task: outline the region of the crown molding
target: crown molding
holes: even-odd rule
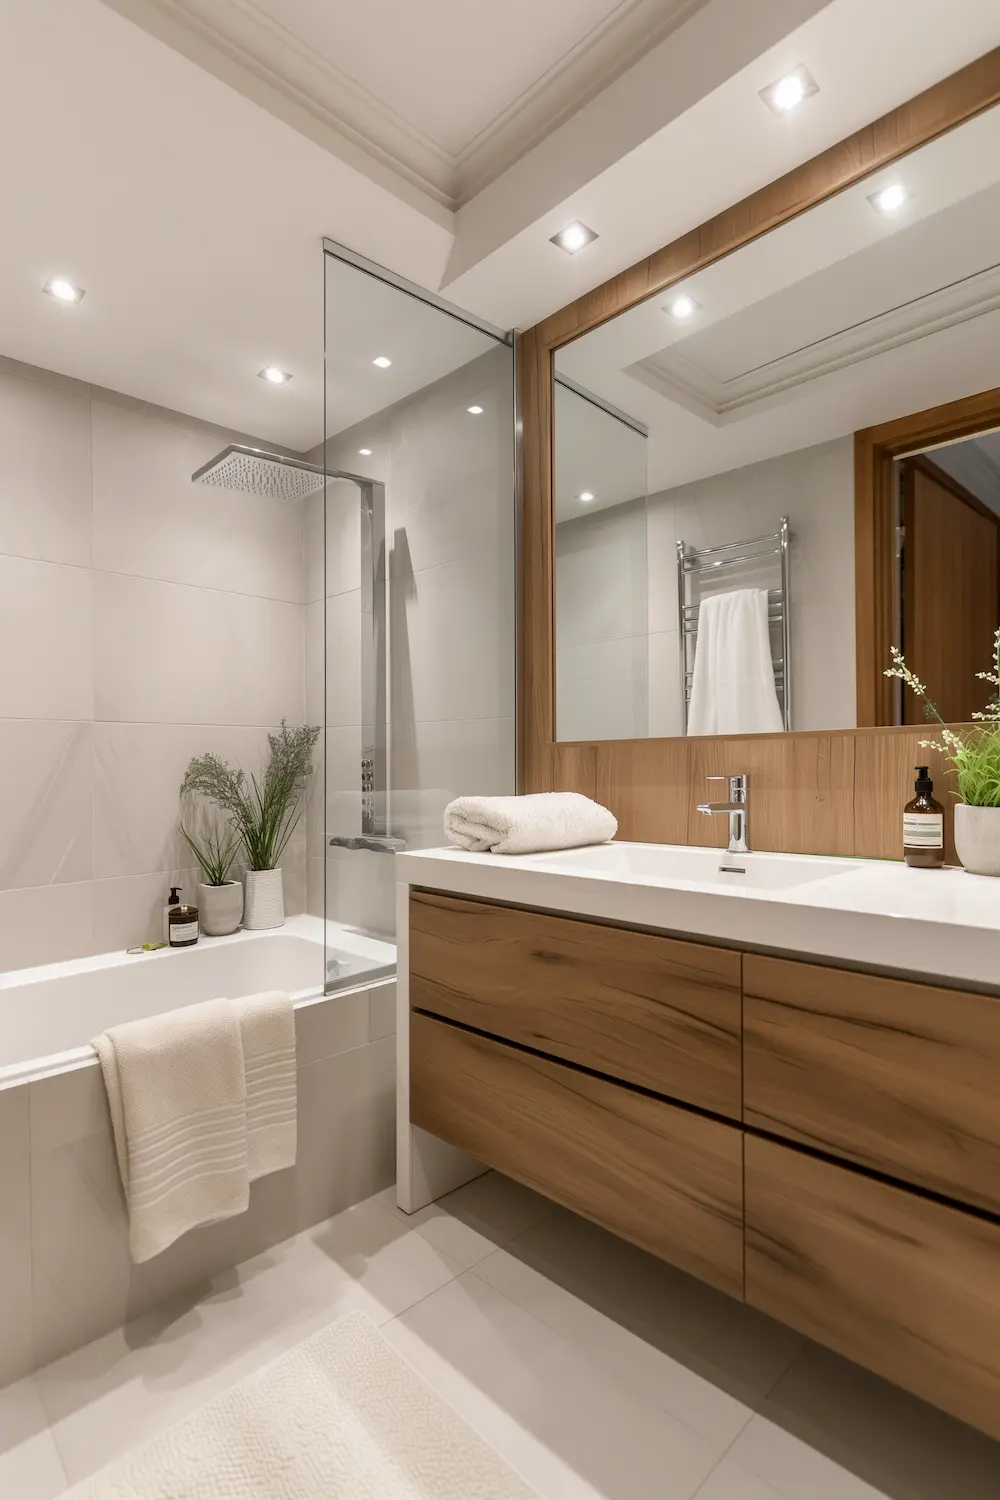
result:
[[[723,382],[715,378],[678,350],[671,348],[626,368],[625,373],[717,427],[742,419],[751,407],[794,391],[800,386],[1000,308],[1000,266],[994,266],[956,283],[861,322]]]
[[[563,55],[456,153],[448,150],[394,110],[391,105],[318,53],[254,0],[104,0],[112,7],[300,129],[304,115],[323,133],[305,132],[370,175],[373,165],[381,168],[451,213],[493,181],[706,4],[708,0],[620,0],[611,13]]]

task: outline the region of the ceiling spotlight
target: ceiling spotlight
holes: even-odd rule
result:
[[[270,364],[258,372],[258,377],[274,385],[283,385],[291,380],[292,375],[276,366]]]
[[[77,287],[65,278],[61,277],[54,277],[47,281],[42,288],[44,292],[59,301],[66,304],[77,304],[84,298],[85,290]]]
[[[483,414],[484,408],[480,405],[475,404],[470,406],[466,409],[470,414],[477,415]]]
[[[358,450],[359,456],[366,456],[364,457],[372,456],[372,450],[369,448],[362,448]]]
[[[671,301],[664,309],[677,321],[686,321],[692,318],[699,308],[700,304],[688,294],[680,294]]]
[[[388,357],[380,355],[372,360],[373,364],[379,368],[384,369],[391,367],[392,361]]]
[[[594,493],[586,490],[579,494],[577,498],[580,502],[587,503],[593,501],[595,497]]]
[[[884,187],[872,194],[868,195],[868,200],[876,211],[882,214],[889,215],[898,212],[911,197],[910,191],[902,183],[896,182]]]
[[[594,241],[598,237],[597,233],[579,221],[574,221],[556,234],[549,241],[570,254],[575,254]]]
[[[778,115],[784,115],[793,111],[808,97],[818,92],[818,86],[805,67],[800,65],[777,81],[760,91],[760,96],[772,111]]]

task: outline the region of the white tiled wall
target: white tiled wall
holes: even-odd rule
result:
[[[233,436],[14,362],[0,361],[0,970],[84,955],[159,937],[160,912],[169,882],[181,882],[194,899],[197,873],[177,832],[178,786],[190,756],[210,749],[252,768],[260,761],[269,727],[304,719],[304,507],[192,484],[189,477]],[[299,839],[285,858],[289,909],[305,903],[304,840]]]
[[[848,437],[650,496],[643,509],[631,503],[558,525],[556,532],[557,572],[558,725],[559,739],[671,736],[683,733],[677,622],[677,539],[704,548],[777,530],[781,515],[789,515],[792,534],[791,581],[794,729],[852,728],[855,724],[853,445]],[[760,577],[761,587],[778,580],[776,559],[773,578]]]
[[[505,793],[514,791],[514,665],[515,597],[512,380],[512,351],[499,346],[420,392],[332,439],[327,452],[330,466],[367,474],[386,483],[390,631],[389,762],[391,831],[413,848],[442,843],[442,813],[447,802],[460,793]],[[359,812],[361,584],[358,493],[345,484],[327,514],[326,637],[323,633],[322,573],[314,566],[307,575],[306,700],[311,714],[322,701],[322,659],[326,648],[326,703],[329,719],[326,830],[357,832]],[[391,859],[358,851],[327,850],[319,800],[314,799],[310,821],[309,910],[322,911],[323,862],[327,854],[327,915],[376,931],[393,931],[394,876]],[[322,498],[308,501],[307,536],[322,534]],[[478,417],[466,410],[473,403],[484,408]],[[370,459],[357,453],[362,445],[373,450]]]

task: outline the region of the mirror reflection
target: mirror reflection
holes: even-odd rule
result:
[[[554,419],[557,731],[560,740],[848,728],[859,724],[857,655],[870,645],[857,631],[858,604],[886,613],[886,641],[898,645],[949,721],[963,720],[982,707],[974,673],[987,667],[1000,613],[997,534],[1000,514],[1000,415],[983,404],[956,441],[918,441],[888,466],[883,569],[856,594],[856,433],[1000,386],[997,309],[1000,305],[1000,111],[992,110],[556,351]],[[923,722],[921,708],[899,684],[886,685],[874,722]]]

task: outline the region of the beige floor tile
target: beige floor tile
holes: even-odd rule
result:
[[[465,1267],[471,1267],[530,1228],[542,1222],[554,1212],[552,1204],[531,1190],[498,1173],[489,1172],[409,1216],[397,1207],[395,1185],[379,1195],[378,1201],[398,1218],[415,1228],[429,1241]]]
[[[1000,1444],[828,1351],[810,1343],[733,1445],[729,1456],[776,1488],[785,1500],[942,1500],[995,1500],[1000,1493]]]
[[[34,1381],[28,1377],[0,1391],[0,1494],[10,1500],[55,1500],[66,1488],[66,1476]]]
[[[469,1271],[386,1326],[385,1335],[425,1378],[547,1500],[690,1500],[720,1457],[719,1450],[585,1359],[569,1344]]]
[[[67,1472],[74,1483],[189,1412],[345,1312],[359,1307],[381,1324],[454,1278],[460,1267],[370,1201],[359,1205],[217,1278],[206,1296],[153,1313],[44,1368],[36,1379]]]
[[[483,1267],[483,1274],[565,1336],[580,1341],[591,1356],[606,1361],[625,1378],[650,1383],[649,1395],[720,1446],[726,1446],[787,1370],[805,1342],[799,1334],[561,1208],[505,1247],[511,1260]]]
[[[775,1489],[740,1465],[727,1458],[720,1463],[697,1493],[695,1500],[786,1500]]]

